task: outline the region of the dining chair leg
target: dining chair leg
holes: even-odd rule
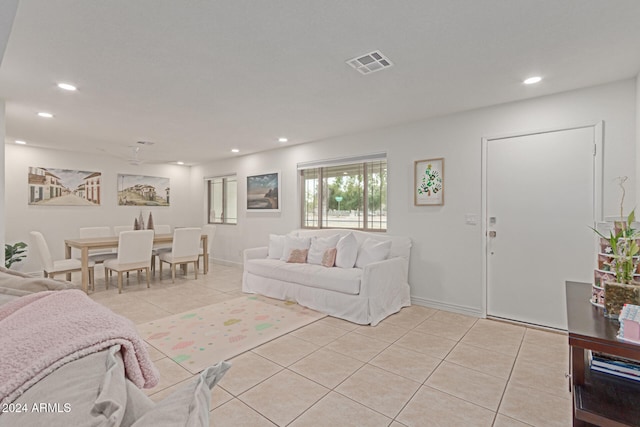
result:
[[[109,288],[110,281],[111,275],[111,270],[105,267],[105,286],[108,291]],[[109,270],[109,274],[107,273]]]
[[[150,270],[149,268],[145,268],[146,274],[147,284],[147,288],[150,288]]]
[[[161,281],[162,279],[163,263],[163,262],[160,258],[159,265],[159,277]]]
[[[194,263],[195,279],[199,278],[198,277],[198,270],[199,268],[197,264],[198,264],[198,263],[197,259]]]
[[[173,283],[175,283],[176,265],[174,262],[171,266],[172,282]]]
[[[122,290],[123,272],[119,271],[118,272],[118,284],[119,294],[123,293],[122,292]]]

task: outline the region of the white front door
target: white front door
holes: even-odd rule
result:
[[[594,154],[597,126],[572,129],[486,140],[486,209],[487,315],[566,330],[565,280],[592,282],[595,263],[594,233],[588,228],[595,223],[595,192],[599,163]]]

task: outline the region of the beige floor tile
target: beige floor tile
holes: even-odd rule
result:
[[[372,338],[367,337],[354,332],[351,332],[343,336],[328,344],[325,348],[345,355],[361,361],[366,362],[370,360],[380,353],[384,349],[389,346],[389,343]]]
[[[516,361],[510,380],[511,384],[532,388],[544,392],[566,399],[570,399],[571,395],[568,388],[569,384],[568,380],[564,375],[569,372],[568,367],[560,367],[524,361],[519,358]]]
[[[402,308],[399,312],[391,315],[384,319],[382,323],[387,323],[410,330],[437,312],[437,310],[430,308],[413,305],[411,306]]]
[[[509,355],[461,343],[458,343],[445,359],[446,361],[478,371],[501,378],[508,379],[514,364],[516,355]]]
[[[356,333],[390,343],[392,343],[407,333],[406,329],[388,323],[381,322],[376,327],[368,326],[360,326],[353,331]]]
[[[242,401],[279,426],[287,425],[312,406],[328,393],[328,389],[293,372],[284,370],[244,393],[239,397]]]
[[[423,385],[397,417],[397,421],[409,427],[440,426],[488,427],[492,425],[495,413],[487,409]]]
[[[292,427],[359,427],[374,427],[378,426],[383,427],[389,426],[391,419],[360,404],[346,397],[334,392],[331,392],[289,425]]]
[[[507,336],[516,336],[522,339],[527,328],[523,326],[513,324],[505,322],[497,321],[489,319],[477,319],[476,323],[473,325],[473,329],[477,331],[484,331]]]
[[[210,412],[210,427],[238,427],[242,426],[261,427],[272,427],[276,425],[271,422],[254,410],[242,402],[237,399],[233,399]]]
[[[548,347],[556,346],[561,347],[568,346],[568,335],[563,332],[549,331],[527,328],[524,337],[524,342],[527,343]]]
[[[356,371],[362,367],[365,363],[344,355],[322,348],[297,362],[289,367],[289,369],[326,387],[333,389]]]
[[[514,356],[518,353],[524,333],[524,328],[520,331],[516,329],[510,329],[511,325],[501,324],[497,321],[495,326],[487,323],[492,321],[484,321],[482,319],[478,321],[460,341],[466,344]]]
[[[455,313],[440,310],[431,317],[430,319],[443,323],[453,324],[469,328],[473,326],[479,319],[476,317]]]
[[[165,355],[161,352],[151,345],[145,342],[145,345],[149,353],[150,358],[153,362],[154,361],[161,359],[168,356]]]
[[[289,335],[285,335],[272,341],[262,345],[252,350],[253,352],[262,356],[284,367],[288,366],[305,357],[320,347],[308,341]]]
[[[237,396],[254,386],[270,377],[283,369],[282,367],[258,355],[251,352],[247,352],[230,360],[232,367],[225,375],[218,385],[236,397]]]
[[[506,391],[498,412],[509,417],[525,423],[536,426],[553,427],[565,427],[571,425],[571,419],[572,403],[570,399],[561,399],[549,394],[531,388],[508,384]]]
[[[151,395],[180,382],[184,380],[192,377],[192,374],[171,359],[165,357],[165,358],[154,361],[154,363],[160,374],[160,382],[153,388],[144,390],[147,395]]]
[[[324,346],[349,332],[346,330],[327,325],[318,321],[292,332],[291,335],[313,343],[319,346]]]
[[[429,334],[411,331],[398,340],[394,345],[402,346],[406,348],[442,359],[444,359],[457,342],[455,341]]]
[[[347,331],[351,331],[361,326],[355,323],[350,322],[339,318],[328,316],[318,321],[320,323],[337,328],[343,329]]]
[[[399,422],[394,420],[389,426],[390,427],[406,427],[405,424],[403,424]]]
[[[447,323],[437,320],[436,317],[440,312],[430,318],[429,318],[414,328],[413,330],[417,332],[429,333],[430,334],[456,341],[460,340],[469,330],[472,325],[467,325],[466,322],[458,323],[449,322]]]
[[[393,374],[371,365],[366,365],[355,373],[336,388],[335,391],[352,399],[391,418],[395,417],[409,400],[420,386],[420,384],[397,375]]]
[[[533,344],[529,342],[524,342],[521,347],[518,355],[518,359],[532,363],[536,363],[555,368],[560,369],[568,370],[569,358],[569,348],[568,343],[564,346],[559,346],[555,345],[551,346],[544,346]]]
[[[496,377],[476,371],[451,363],[443,361],[425,383],[425,385],[491,410],[496,411],[500,403],[507,381],[506,379]]]
[[[496,418],[494,422],[493,427],[530,427],[530,425],[508,417],[502,414],[497,414]]]
[[[426,354],[413,351],[396,345],[391,345],[368,363],[372,365],[417,382],[423,383],[428,377],[442,361],[438,358],[433,357]]]

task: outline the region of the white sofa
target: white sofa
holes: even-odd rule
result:
[[[381,261],[373,262],[360,268],[327,267],[308,263],[289,263],[280,259],[268,258],[269,246],[253,248],[244,250],[243,292],[255,293],[282,300],[292,300],[302,305],[321,312],[359,324],[370,324],[374,326],[389,315],[397,312],[403,307],[410,305],[410,290],[408,282],[408,268],[410,255],[411,241],[408,237],[389,236],[383,233],[374,233],[343,229],[324,229],[320,230],[297,230],[288,234],[296,237],[325,238],[338,234],[342,237],[350,233],[354,233],[360,252],[364,241],[371,238],[377,242],[390,241],[391,245],[387,258]]]

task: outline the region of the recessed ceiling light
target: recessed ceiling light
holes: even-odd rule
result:
[[[38,112],[37,115],[44,118],[52,118],[53,116],[53,114],[46,112]]]
[[[281,143],[285,143],[288,142],[288,139],[285,137],[281,137],[277,140]]]
[[[235,148],[230,150],[232,151],[230,152],[237,153],[241,150]]]
[[[15,143],[21,145],[26,145],[26,142],[22,140],[15,140]]]
[[[77,87],[73,85],[66,83],[59,83],[57,86],[62,89],[64,90],[71,91],[76,91],[77,89]]]
[[[179,165],[184,165],[184,162],[182,161],[177,161],[176,163]]]
[[[536,76],[528,78],[527,79],[523,81],[523,83],[528,85],[537,83],[541,81],[542,79],[542,77]]]

